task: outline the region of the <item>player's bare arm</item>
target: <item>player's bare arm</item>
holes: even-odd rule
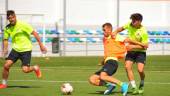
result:
[[[143,43],[133,40],[132,40],[128,38],[126,38],[125,41],[127,43],[129,43],[133,45],[139,45],[143,47],[144,48],[148,48],[149,44],[147,43]]]
[[[145,48],[139,45],[128,44],[126,47],[127,51],[131,51],[133,49],[148,49],[146,48]]]
[[[6,56],[8,53],[8,41],[9,40],[5,39],[3,41],[3,47],[2,56]]]
[[[40,37],[36,31],[33,31],[32,34],[32,36],[33,34],[36,39],[40,47],[41,52],[46,53],[47,51],[46,47],[43,45],[40,39]]]
[[[114,36],[118,35],[116,34],[123,31],[125,29],[122,27],[118,27],[117,29],[113,31],[111,35],[113,39],[114,38],[116,37]]]

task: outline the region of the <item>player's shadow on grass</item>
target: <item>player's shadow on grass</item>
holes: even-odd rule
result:
[[[42,87],[36,86],[9,86],[6,88],[40,88]]]
[[[133,94],[130,90],[128,93],[129,96],[144,96],[144,94]]]
[[[118,96],[123,93],[120,91],[115,91],[111,93],[113,95]],[[104,93],[104,91],[97,91],[94,93],[87,93],[90,94],[99,94],[103,95]],[[132,92],[128,92],[127,94],[129,94],[126,96],[135,96],[131,94],[133,93]],[[144,96],[142,95],[134,95],[137,96]]]
[[[104,94],[104,91],[97,91],[93,93],[87,93],[90,94]],[[119,91],[115,91],[110,94],[121,94],[121,92]]]

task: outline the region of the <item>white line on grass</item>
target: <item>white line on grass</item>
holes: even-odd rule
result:
[[[65,69],[66,68],[66,69],[89,69],[89,70],[92,69],[93,70],[94,69],[100,68],[101,66],[98,66],[97,65],[93,67],[90,66],[54,66],[54,67],[41,67],[41,69],[61,69],[62,68],[62,69]],[[149,66],[148,68],[159,68],[159,67],[162,67],[162,68],[167,68],[167,67],[170,68],[170,66]],[[12,69],[22,69],[20,67],[12,67]],[[119,68],[124,68],[123,66],[120,66]],[[1,67],[0,68],[1,68]],[[147,67],[146,68],[147,68]]]
[[[65,81],[59,81],[55,80],[57,81],[51,80],[9,80],[7,81],[14,82],[37,82],[50,83],[60,83],[64,82],[77,83],[88,83],[88,81],[69,81],[71,80]],[[157,85],[168,85],[166,84],[170,85],[170,82],[145,82],[146,84]]]
[[[98,68],[96,67],[90,67],[88,68],[87,66],[83,67],[68,67],[62,66],[64,67],[61,66],[59,67],[41,67],[42,70],[48,70],[52,69],[50,70],[55,69],[70,69],[68,70],[73,69],[73,70],[78,69],[84,69],[87,70],[85,69],[90,70],[96,70]],[[13,67],[12,70],[18,70],[22,68],[19,67]]]
[[[147,73],[147,71],[152,72],[158,73],[162,72],[166,73],[170,72],[170,71],[160,71],[154,70],[156,71],[150,70],[146,70]],[[55,68],[41,68],[41,70],[50,71],[51,70],[55,70]],[[86,68],[74,69],[69,68],[71,69],[68,70],[79,71],[86,70]],[[23,70],[20,68],[14,68],[11,70]],[[98,70],[94,68],[92,68],[94,69],[90,68],[87,68],[87,70]]]
[[[87,83],[89,81],[59,81],[55,80],[57,81],[51,80],[9,80],[7,81],[16,82],[26,82],[24,81],[29,82],[40,82],[53,83],[54,82],[55,83],[66,82],[79,83]]]

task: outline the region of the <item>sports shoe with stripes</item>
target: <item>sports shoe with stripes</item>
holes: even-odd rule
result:
[[[105,90],[104,95],[108,95],[112,93],[112,92],[116,87],[116,85],[111,83],[108,83],[107,86],[107,90]]]

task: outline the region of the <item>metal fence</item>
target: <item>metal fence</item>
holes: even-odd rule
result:
[[[102,26],[88,26],[88,28],[92,28],[87,30],[87,26],[67,26],[65,30],[66,31],[64,31],[62,26],[58,26],[54,24],[45,24],[44,21],[44,15],[42,14],[17,14],[18,19],[23,20],[31,24],[39,34],[43,43],[47,48],[48,50],[48,54],[47,52],[46,56],[102,56],[103,54],[103,46],[102,39],[103,35],[101,30],[100,27]],[[163,32],[163,30],[166,30],[169,34],[156,33],[152,34],[149,35],[150,45],[147,52],[150,55],[170,55],[170,36],[170,32],[169,27],[165,28],[158,27],[156,28],[149,28],[147,29],[153,31],[157,30]],[[3,31],[4,26],[5,28],[6,22],[5,14],[0,14],[0,25],[1,23],[0,29],[1,27],[0,36],[0,45],[2,45]],[[38,44],[35,40],[35,38],[32,38],[33,44],[33,56],[42,56],[44,55],[40,52]],[[11,48],[11,42],[9,42],[9,51]],[[74,31],[73,33],[67,31],[71,30]],[[124,33],[126,34],[121,34],[125,36],[128,34]],[[2,51],[2,47],[1,46],[0,51]],[[90,31],[91,32],[86,32],[86,31]]]

